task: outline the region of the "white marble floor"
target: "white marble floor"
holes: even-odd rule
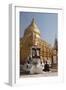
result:
[[[54,76],[58,76],[58,72],[43,72],[43,74],[39,74],[27,75],[23,75],[19,76],[22,78],[25,77],[23,78],[34,77],[47,77]]]

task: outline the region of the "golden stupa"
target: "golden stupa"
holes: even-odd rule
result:
[[[40,31],[34,19],[33,19],[31,23],[26,29],[24,33],[24,35],[21,39],[20,37],[20,63],[22,64],[26,62],[28,58],[31,54],[31,47],[36,46],[40,48],[40,58],[44,61],[46,59],[50,59],[51,61],[52,57],[52,51],[53,53],[51,45],[46,42],[47,41],[41,40]]]
[[[39,28],[38,28],[36,23],[35,22],[34,17],[31,23],[27,28],[24,33],[24,35],[27,35],[29,33],[38,33],[36,34],[40,35],[40,31]]]

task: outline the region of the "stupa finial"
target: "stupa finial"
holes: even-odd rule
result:
[[[32,23],[30,24],[35,24],[35,20],[33,16]]]

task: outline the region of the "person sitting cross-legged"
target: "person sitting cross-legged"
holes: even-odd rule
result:
[[[45,72],[50,71],[49,66],[49,65],[46,60],[46,64],[44,66],[43,72],[44,70]]]

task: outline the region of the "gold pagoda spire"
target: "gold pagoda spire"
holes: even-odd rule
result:
[[[31,24],[32,25],[34,26],[36,24],[34,19],[33,17]]]
[[[25,35],[27,32],[35,32],[35,33],[40,35],[40,31],[36,23],[34,18],[33,18],[31,23],[25,31]]]
[[[38,29],[37,25],[34,18],[33,18],[31,23],[30,26],[31,26]]]

